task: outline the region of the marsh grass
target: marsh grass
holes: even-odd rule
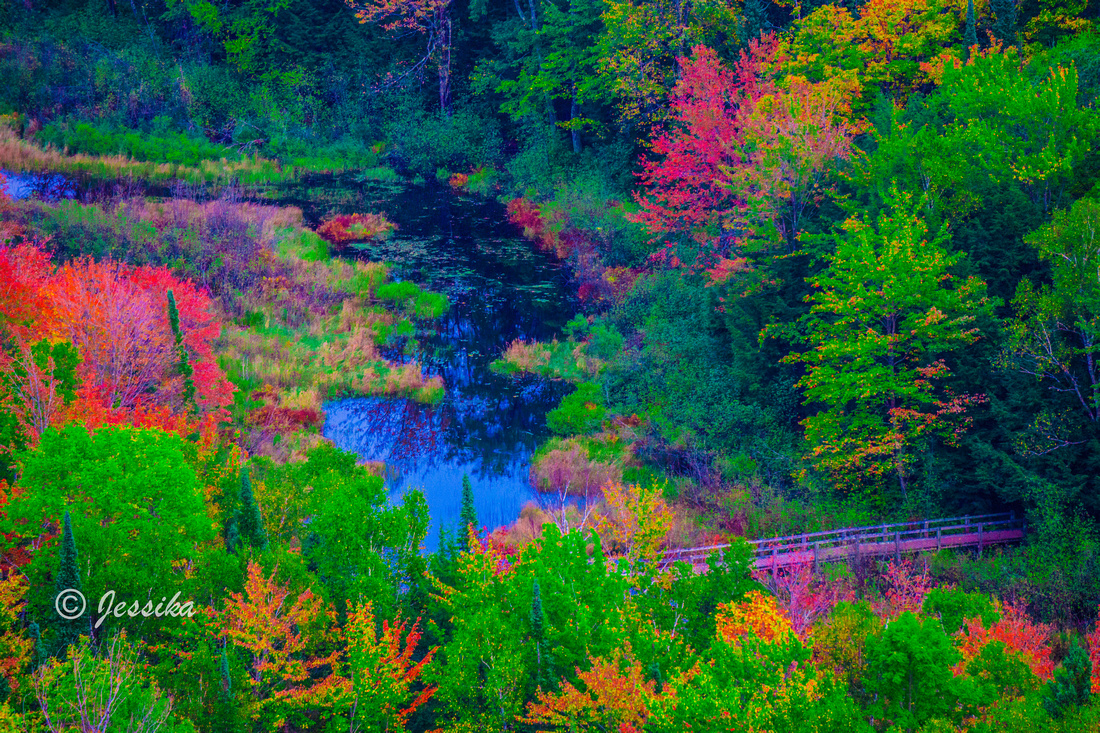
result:
[[[497,373],[509,375],[528,373],[550,378],[574,381],[586,381],[597,375],[605,362],[588,353],[588,343],[583,341],[560,341],[555,339],[550,342],[529,342],[521,340],[514,340],[501,357],[490,364],[490,369]]]
[[[210,194],[229,186],[261,188],[296,180],[302,173],[337,173],[355,169],[355,161],[327,158],[298,158],[287,164],[255,155],[215,157],[198,160],[194,155],[182,156],[187,162],[155,160],[140,160],[124,154],[104,154],[72,153],[65,147],[42,146],[21,137],[0,119],[0,167],[14,172],[36,174],[53,173],[65,175],[79,183],[112,182],[132,185],[140,183],[158,186],[169,186],[179,183],[202,187]],[[395,180],[396,174],[387,169],[373,168],[377,180]]]

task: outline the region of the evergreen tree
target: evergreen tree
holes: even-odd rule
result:
[[[248,543],[251,547],[261,552],[268,548],[268,540],[259,508],[254,497],[250,477],[249,467],[245,466],[242,470],[241,477],[240,508],[238,513],[239,519],[239,525],[238,530],[242,539]]]
[[[964,41],[967,51],[967,57],[970,53],[970,49],[978,44],[976,28],[976,21],[975,10],[973,0],[968,0],[967,6],[966,27],[964,37]]]
[[[991,5],[995,19],[993,26],[993,34],[1007,46],[1016,45],[1016,0],[992,0]]]
[[[767,6],[765,0],[745,0],[743,9],[744,17],[744,41],[747,42],[754,39],[758,39],[762,33],[766,30],[768,25],[767,14]]]
[[[46,662],[49,656],[41,639],[41,630],[37,622],[31,622],[28,627],[28,634],[34,641],[34,646],[33,655],[31,660],[32,670],[36,670]]]
[[[217,730],[221,733],[238,733],[241,729],[232,693],[232,686],[226,646],[222,646],[219,669],[221,677],[221,683],[218,691],[217,704]]]
[[[193,368],[190,363],[189,357],[180,326],[179,314],[173,291],[169,289],[167,293],[169,318],[178,354],[177,372],[184,378],[184,388],[183,399],[185,405],[195,406],[195,386],[193,378]]]
[[[476,512],[474,505],[474,499],[472,487],[469,477],[465,473],[463,477],[462,500],[460,518],[460,522],[461,536],[469,537],[470,528],[473,527],[476,532],[478,528],[478,522]]]
[[[1091,693],[1091,663],[1087,652],[1074,641],[1072,647],[1060,667],[1056,670],[1053,678],[1043,691],[1043,707],[1052,718],[1058,719],[1063,717],[1074,709],[1088,703]]]
[[[71,524],[70,513],[66,510],[63,523],[60,564],[55,583],[55,605],[59,595],[65,591],[73,591],[82,592],[82,588],[77,561],[78,555]],[[57,635],[55,654],[61,657],[70,645],[77,643],[84,625],[82,614],[74,618],[66,618],[57,613],[56,604],[53,612],[57,615],[56,629]],[[77,607],[62,603],[65,609],[75,611]]]
[[[240,545],[240,536],[238,522],[238,513],[235,512],[227,518],[224,529],[223,535],[226,551],[230,553],[236,553]]]

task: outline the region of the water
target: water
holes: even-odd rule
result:
[[[299,205],[313,224],[329,213],[382,212],[399,227],[391,239],[364,247],[360,257],[392,263],[395,278],[411,280],[449,297],[452,309],[438,321],[423,324],[419,349],[412,355],[429,374],[443,376],[447,396],[435,407],[400,399],[358,398],[327,402],[324,436],[366,460],[387,463],[386,483],[394,500],[413,487],[424,490],[433,522],[428,538],[429,550],[435,545],[439,522],[455,526],[460,509],[462,476],[471,477],[479,523],[492,528],[512,522],[526,503],[537,498],[529,482],[530,457],[537,444],[546,437],[545,415],[571,387],[540,378],[500,376],[488,369],[514,339],[550,339],[577,310],[564,268],[554,259],[535,250],[506,219],[504,208],[497,202],[453,192],[443,187],[403,187],[357,184],[350,178],[314,178],[279,196],[279,202]]]

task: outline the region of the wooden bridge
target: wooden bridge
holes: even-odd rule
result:
[[[787,567],[811,564],[816,569],[819,563],[854,560],[864,557],[894,556],[897,560],[904,554],[952,548],[977,548],[979,553],[988,545],[1011,543],[1022,540],[1026,532],[1026,519],[1017,519],[1015,512],[849,528],[749,541],[755,547],[755,566],[757,570],[774,572]],[[661,566],[666,568],[674,562],[681,561],[697,566],[703,565],[710,554],[724,551],[730,544],[667,551],[660,557]]]

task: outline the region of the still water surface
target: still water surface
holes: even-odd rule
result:
[[[390,240],[364,246],[358,256],[393,264],[393,276],[448,295],[451,310],[438,321],[422,324],[418,349],[412,355],[429,374],[442,376],[447,394],[439,405],[426,406],[402,399],[358,398],[327,402],[324,435],[363,459],[387,463],[386,480],[392,499],[415,487],[424,490],[433,522],[427,542],[434,547],[440,522],[454,526],[460,510],[462,475],[471,478],[479,522],[491,528],[513,522],[524,504],[537,498],[528,481],[531,453],[547,433],[544,416],[570,388],[565,385],[534,377],[517,378],[493,374],[488,367],[514,339],[549,339],[577,312],[566,270],[552,258],[535,250],[507,220],[500,203],[438,187],[398,187],[356,183],[352,177],[317,178],[282,193],[278,202],[300,206],[312,224],[330,213],[382,212],[399,227]]]

